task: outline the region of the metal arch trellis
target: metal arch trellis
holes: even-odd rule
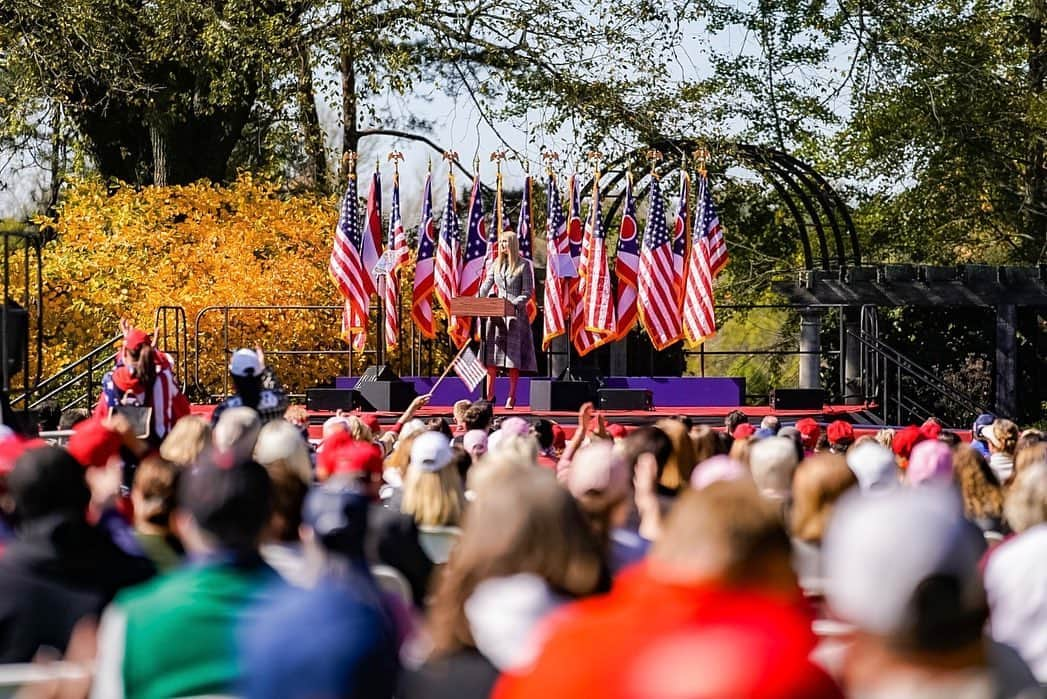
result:
[[[695,138],[664,138],[605,163],[602,171],[610,176],[602,185],[607,191],[620,184],[630,166],[643,171],[645,176],[637,179],[634,188],[637,201],[642,201],[647,195],[642,183],[647,179],[650,168],[646,163],[645,154],[649,147],[677,157],[664,160],[655,170],[662,178],[679,170],[685,155],[702,145],[710,145],[713,151],[757,172],[768,182],[785,204],[793,219],[803,252],[805,269],[844,269],[848,266],[862,266],[860,244],[848,207],[839,194],[813,166],[781,150],[760,145],[725,141],[714,143]],[[440,153],[444,150],[428,137],[410,132],[390,129],[372,129],[360,132],[360,136],[388,136],[421,142]],[[624,193],[616,194],[605,216],[605,228],[612,225],[614,216],[624,200]],[[816,262],[810,231],[812,226],[817,240],[818,257]],[[591,177],[581,190],[588,191],[593,185]],[[457,164],[458,168],[470,178],[476,176]]]

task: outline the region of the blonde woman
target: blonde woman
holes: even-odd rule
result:
[[[519,239],[515,233],[506,231],[501,234],[498,244],[498,254],[493,264],[489,266],[479,292],[480,296],[495,296],[509,301],[514,307],[514,316],[490,319],[487,324],[481,358],[487,369],[488,378],[486,394],[489,401],[495,401],[494,384],[499,368],[509,370],[510,390],[505,406],[512,409],[515,405],[517,385],[521,371],[532,373],[537,371],[536,358],[530,322],[526,310],[526,305],[533,292],[533,274],[530,262],[522,257],[519,250]]]

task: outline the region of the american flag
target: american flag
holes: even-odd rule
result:
[[[723,229],[713,207],[707,179],[703,174],[702,179],[704,186],[704,194],[709,210],[713,212],[713,219],[705,235],[709,242],[709,262],[712,278],[716,277],[728,262],[729,258]]]
[[[400,208],[399,175],[396,171],[394,176],[388,239],[388,250],[392,251],[393,259],[393,267],[389,272],[385,281],[383,297],[385,309],[384,332],[387,350],[398,346],[399,326],[399,271],[403,265],[408,254],[406,239]]]
[[[543,307],[544,312],[543,349],[547,351],[552,340],[566,332],[566,310],[569,304],[568,287],[571,280],[561,276],[561,266],[570,260],[570,252],[560,191],[556,183],[555,175],[550,171],[547,186],[547,260]]]
[[[688,265],[683,313],[683,328],[685,343],[692,348],[699,345],[716,333],[715,309],[715,300],[713,292],[713,274],[710,259],[713,236],[720,229],[719,220],[709,192],[707,179],[703,176],[698,180],[697,210],[692,238],[692,250]]]
[[[611,291],[611,281],[608,266],[606,236],[602,223],[599,182],[598,176],[594,181],[586,235],[587,251],[583,256],[586,266],[583,276],[584,332],[591,334],[589,350],[616,337],[616,313]]]
[[[474,179],[470,198],[469,219],[466,237],[466,244],[459,282],[459,296],[477,296],[483,280],[485,259],[487,251],[486,222],[484,215],[479,176]],[[471,318],[458,318],[452,336],[458,347],[462,347],[468,340]]]
[[[624,212],[620,226],[615,266],[615,273],[618,278],[617,298],[616,302],[618,337],[623,339],[629,332],[637,320],[637,282],[639,263],[639,251],[638,227],[635,211],[635,203],[632,191],[632,179],[630,174],[627,178]]]
[[[435,330],[431,302],[434,289],[434,255],[435,251],[434,234],[434,222],[432,206],[432,177],[430,173],[425,180],[420,226],[419,226],[412,309],[412,319],[422,335],[429,339],[435,339]]]
[[[638,283],[638,301],[640,321],[656,349],[661,350],[679,340],[682,333],[681,307],[680,300],[675,294],[673,279],[673,244],[666,221],[664,204],[657,176],[652,176],[649,195],[650,206],[641,250]]]
[[[517,234],[519,242],[521,256],[529,262],[533,263],[532,220],[532,177],[528,174],[525,178],[523,195],[517,229]],[[529,321],[533,323],[537,313],[537,308],[535,292],[533,264],[529,264],[529,268],[532,276],[532,295],[526,306]]]
[[[365,216],[361,255],[363,267],[366,273],[366,281],[368,285],[368,295],[377,293],[376,277],[373,271],[383,251],[382,209],[380,174],[376,169],[372,176]]]
[[[360,224],[356,177],[354,173],[349,176],[347,189],[342,203],[329,264],[329,271],[345,301],[342,315],[341,332],[343,339],[360,350],[366,342],[367,319],[370,299],[366,284],[370,277],[364,270],[360,254],[362,243],[362,230]]]
[[[448,181],[447,199],[439,233],[434,273],[436,297],[448,317],[448,332],[454,329],[454,319],[450,313],[450,301],[458,294],[459,278],[461,263],[460,238],[460,226],[455,207],[455,190],[453,174]]]
[[[681,170],[680,193],[678,203],[673,235],[673,280],[677,298],[683,300],[684,280],[688,247],[689,215],[689,191],[690,179],[686,171]]]
[[[498,251],[498,239],[501,231],[502,221],[502,176],[499,172],[496,187],[495,210],[495,225],[490,228],[487,232],[487,246],[484,264],[484,274],[486,275],[493,267],[497,259]]]
[[[577,174],[572,174],[569,181],[569,213],[567,226],[570,254],[578,275],[568,280],[568,288],[570,312],[570,338],[578,353],[584,356],[594,348],[591,334],[585,332],[585,312],[582,291],[583,280],[582,276],[585,272],[585,250],[583,242],[585,235],[581,214],[581,202]]]
[[[469,347],[465,347],[454,360],[452,365],[454,370],[471,391],[481,384],[487,376],[486,370],[479,360],[475,353]]]

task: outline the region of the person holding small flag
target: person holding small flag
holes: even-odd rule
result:
[[[488,267],[479,291],[479,296],[496,296],[507,300],[514,306],[515,314],[504,318],[495,318],[488,321],[481,353],[481,359],[487,370],[488,379],[486,390],[487,399],[494,402],[494,384],[499,368],[508,370],[510,381],[509,395],[505,405],[507,409],[515,407],[518,380],[521,372],[535,373],[537,369],[536,357],[531,328],[527,312],[527,303],[532,297],[533,279],[530,263],[520,253],[519,239],[516,233],[506,230],[499,236],[498,253],[493,264]]]

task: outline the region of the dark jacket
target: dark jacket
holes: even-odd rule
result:
[[[325,577],[311,590],[287,589],[268,605],[247,617],[239,632],[239,647],[244,674],[239,694],[250,699],[285,699],[319,697],[352,697],[356,699],[387,699],[393,696],[398,670],[397,634],[392,617],[385,608],[383,598],[366,569],[349,578]]]
[[[18,537],[7,546],[0,561],[0,663],[29,662],[40,647],[45,646],[64,652],[74,625],[84,616],[98,615],[119,589],[145,581],[154,575],[155,569],[147,559],[129,555],[118,548],[104,533],[82,521],[60,515],[54,515],[25,523],[18,533]]]
[[[487,658],[474,649],[464,649],[449,656],[428,661],[416,671],[405,673],[401,683],[401,690],[398,694],[399,699],[486,699],[490,694],[499,675],[498,671]]]
[[[369,511],[368,531],[365,543],[365,554],[371,563],[383,563],[397,569],[404,575],[411,587],[413,601],[416,607],[423,608],[434,566],[419,543],[419,531],[413,517],[391,509],[375,505]]]

